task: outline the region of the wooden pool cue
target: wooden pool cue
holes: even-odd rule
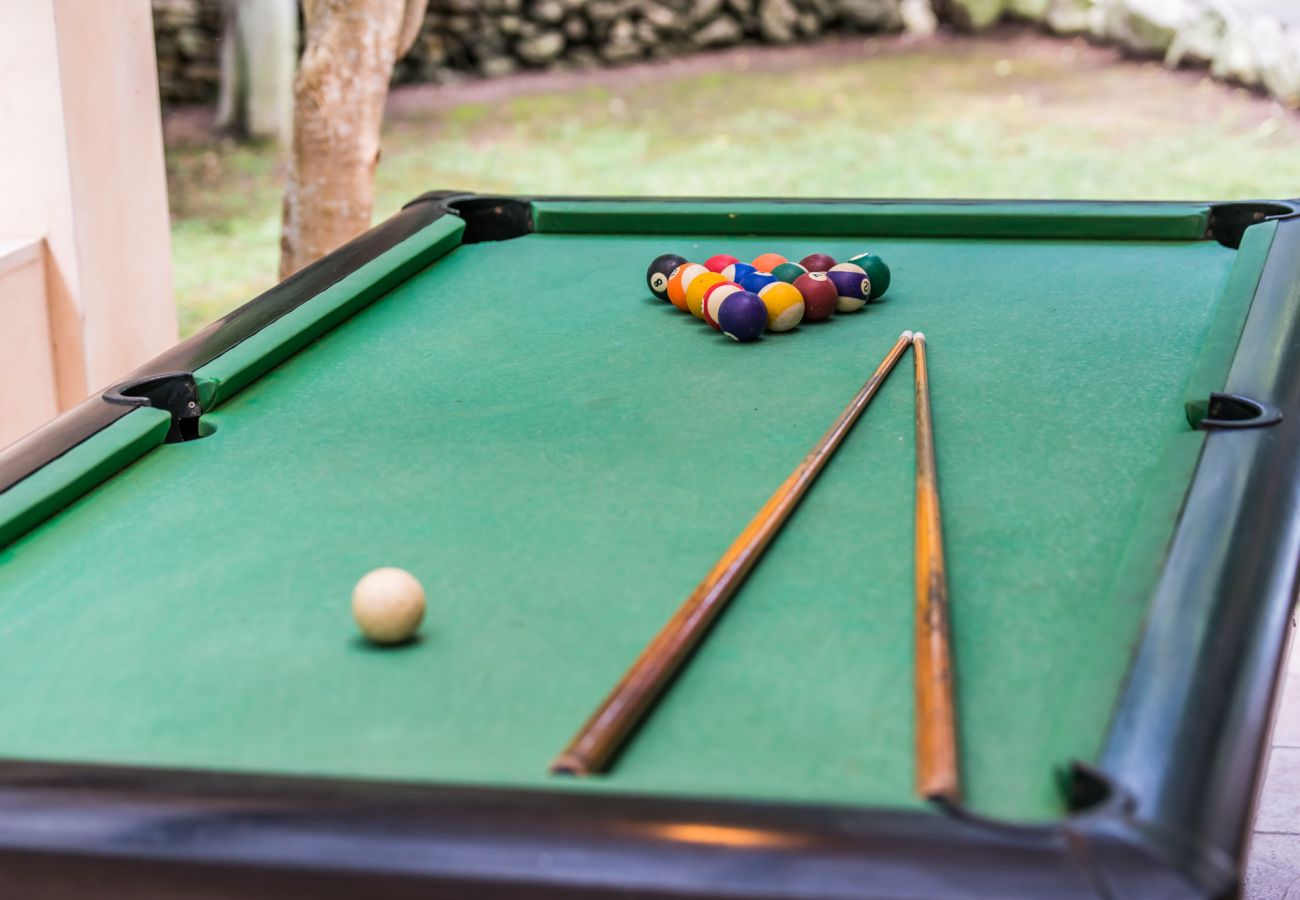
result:
[[[715,621],[845,437],[911,343],[912,333],[904,332],[868,380],[819,441],[770,498],[651,642],[550,767],[553,773],[587,775],[602,772]]]
[[[961,797],[950,642],[948,601],[925,338],[919,331],[912,337],[915,372],[916,486],[915,519],[915,681],[916,703],[916,772],[918,793],[927,799],[957,802]]]

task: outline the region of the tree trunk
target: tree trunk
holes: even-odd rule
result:
[[[379,158],[379,134],[389,83],[396,61],[407,51],[418,34],[427,0],[304,0],[306,44],[295,83],[293,151],[284,203],[280,274],[283,279],[369,228],[373,205],[373,174]]]
[[[294,69],[297,51],[298,25],[296,0],[225,0],[223,7],[223,32],[220,51],[221,79],[216,121],[217,127],[243,137],[258,139],[275,139],[288,146],[292,130]]]

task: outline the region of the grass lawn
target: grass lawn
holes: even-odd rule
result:
[[[1121,60],[1109,50],[1015,31],[985,38],[871,39],[779,50],[737,51],[655,67],[524,77],[445,88],[400,88],[392,98],[377,177],[377,221],[426,188],[461,188],[485,192],[689,195],[916,197],[1232,198],[1300,195],[1300,118],[1259,97],[1211,82],[1196,72],[1167,72],[1155,64]],[[278,258],[280,169],[275,150],[211,140],[182,113],[167,123],[175,286],[185,335],[274,284]]]

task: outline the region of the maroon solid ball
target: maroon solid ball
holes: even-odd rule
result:
[[[814,253],[805,257],[800,263],[810,272],[827,272],[832,266],[836,265],[836,261],[832,256],[822,253]]]
[[[804,322],[824,321],[830,317],[835,308],[838,293],[836,288],[824,272],[810,272],[794,280],[793,285],[803,296],[805,304]]]

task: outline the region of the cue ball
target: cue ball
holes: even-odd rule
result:
[[[414,636],[423,618],[425,610],[425,593],[419,581],[407,571],[393,567],[382,567],[369,572],[359,580],[352,592],[352,611],[357,624],[365,637],[373,642],[381,644],[394,644],[406,641]]]

